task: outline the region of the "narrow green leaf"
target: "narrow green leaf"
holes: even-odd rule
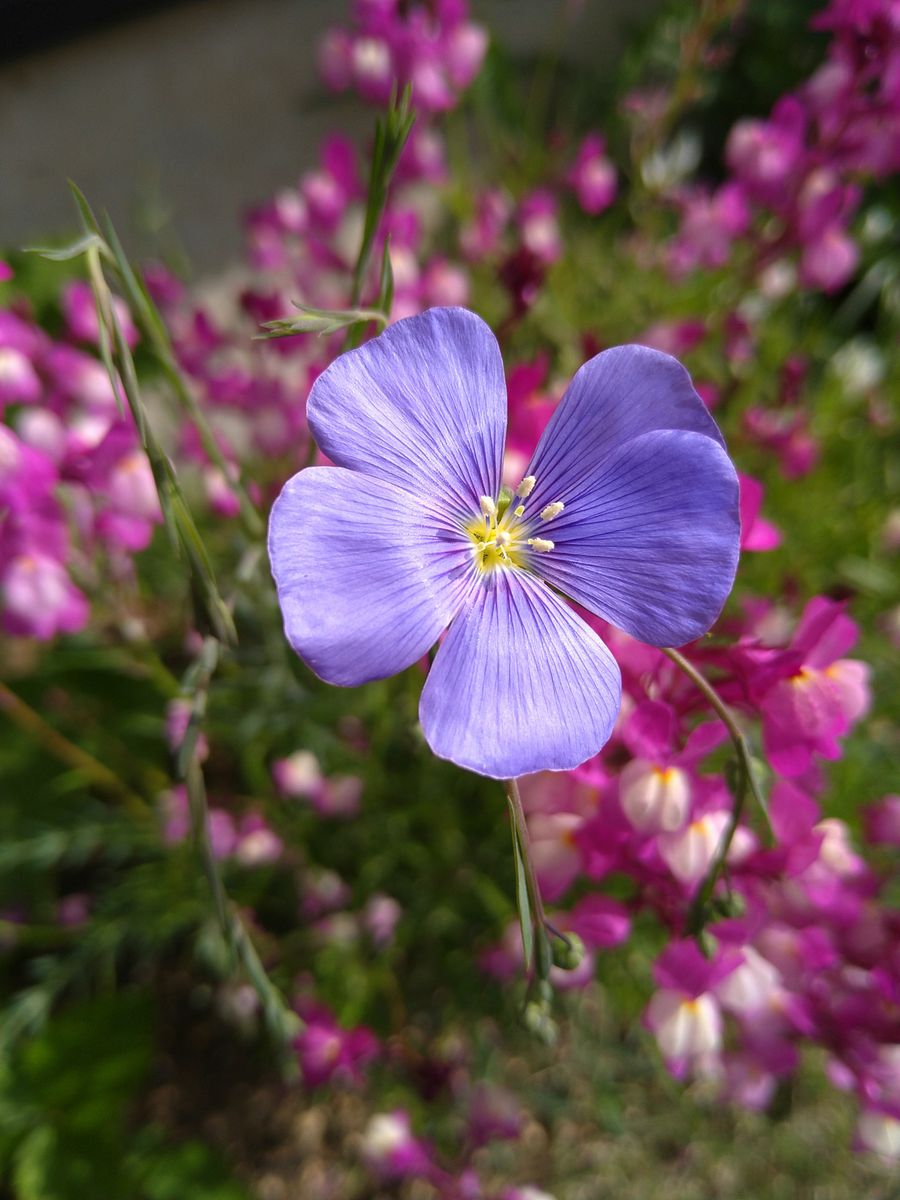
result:
[[[530,970],[533,957],[534,945],[534,929],[528,893],[524,864],[515,825],[513,823],[512,832],[516,880],[517,903],[523,947],[523,951],[526,971]]]
[[[95,233],[98,237],[102,235],[99,224],[83,193],[73,181],[69,179],[68,184],[74,198],[81,217],[87,230]]]
[[[74,242],[62,247],[56,248],[35,246],[31,247],[25,247],[25,252],[36,254],[50,261],[66,261],[82,256],[90,247],[95,247],[99,250],[103,247],[102,239],[92,232],[88,232]]]
[[[390,253],[390,234],[385,240],[382,258],[380,277],[378,307],[384,315],[385,321],[389,320],[392,307],[394,290],[394,281]]]

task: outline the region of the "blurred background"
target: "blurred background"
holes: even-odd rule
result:
[[[213,0],[184,3],[87,3],[62,9],[50,3],[5,0],[1,9],[5,32],[0,54],[0,139],[9,165],[0,197],[0,226],[9,245],[22,245],[70,225],[71,213],[62,181],[76,179],[87,195],[99,195],[132,246],[145,254],[157,249],[161,231],[175,237],[200,273],[215,271],[241,251],[238,216],[311,165],[324,134],[339,131],[360,139],[368,131],[368,117],[351,98],[336,99],[323,88],[315,66],[320,38],[336,19],[332,6],[311,0]],[[629,30],[660,6],[658,0],[587,4],[576,26],[562,19],[557,5],[539,0],[486,0],[478,17],[514,55],[535,60],[543,48],[562,43],[564,56],[601,73],[611,72]]]

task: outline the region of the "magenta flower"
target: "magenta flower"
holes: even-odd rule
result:
[[[543,769],[570,769],[594,755],[610,735],[622,696],[619,667],[598,635],[561,599],[560,593],[651,645],[680,645],[703,634],[716,618],[733,582],[738,553],[738,483],[718,430],[677,360],[641,346],[624,346],[600,354],[581,367],[553,414],[515,495],[501,493],[500,478],[506,420],[505,382],[499,347],[487,326],[472,313],[447,307],[410,318],[333,362],[312,386],[307,419],[320,447],[337,466],[306,468],[287,482],[271,513],[269,549],[288,639],[301,657],[326,682],[352,686],[391,675],[418,661],[449,625],[422,692],[419,718],[434,753],[481,774],[503,779]]]
[[[816,755],[832,761],[841,756],[839,741],[867,711],[870,703],[867,663],[843,657],[858,638],[858,627],[843,611],[844,605],[816,596],[807,605],[789,646],[781,655],[779,677],[770,688],[761,691],[759,702],[763,719],[763,741],[768,759],[776,771],[790,778],[799,778],[809,770]]]
[[[566,176],[566,181],[574,191],[582,209],[590,215],[598,215],[610,206],[615,199],[617,188],[617,179],[615,167],[606,156],[606,143],[602,135],[590,134],[581,143],[575,161]]]
[[[300,1000],[297,1004],[297,1009],[304,1022],[304,1027],[294,1043],[304,1081],[308,1087],[313,1088],[332,1080],[359,1086],[363,1081],[364,1071],[379,1054],[379,1043],[374,1034],[363,1025],[348,1030],[341,1027],[330,1012],[322,1005]]]

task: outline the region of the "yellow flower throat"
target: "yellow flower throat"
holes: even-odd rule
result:
[[[527,498],[533,490],[536,482],[535,476],[525,476],[513,496],[508,491],[497,501],[487,495],[480,498],[481,515],[472,519],[464,528],[472,542],[476,564],[484,574],[500,568],[527,567],[531,552],[546,553],[554,549],[554,542],[542,537],[527,537],[531,523],[525,515]],[[554,502],[541,509],[540,518],[545,522],[553,519],[563,511],[564,505],[560,502]]]

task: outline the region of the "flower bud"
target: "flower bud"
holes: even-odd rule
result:
[[[567,971],[575,970],[581,965],[585,952],[584,942],[576,933],[568,932],[560,937],[554,938],[552,944],[552,954],[554,966]]]
[[[523,1013],[523,1023],[529,1032],[548,1047],[554,1046],[558,1038],[558,1026],[550,1014],[549,1004],[536,1000],[532,1000],[526,1006]]]

